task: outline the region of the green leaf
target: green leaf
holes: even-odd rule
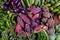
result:
[[[8,35],[7,31],[3,31],[1,35],[2,35],[2,36],[1,40],[8,40]]]
[[[34,34],[32,34],[30,40],[36,40],[35,37],[36,39],[36,35]]]
[[[13,25],[15,24],[14,17],[15,16],[9,14],[13,14],[9,11],[7,12],[2,10],[1,8],[0,10],[0,33],[2,34],[2,32],[8,30],[8,28],[9,28]],[[4,37],[2,37],[2,40],[3,40]],[[4,35],[0,35],[1,36],[2,36]]]
[[[60,32],[60,24],[56,25],[56,29],[55,27],[56,31],[56,32]]]
[[[60,1],[56,2],[56,4],[52,7],[56,8],[54,7],[60,6]]]
[[[18,35],[19,38],[17,39],[22,40],[27,40],[26,36],[24,35]]]
[[[60,40],[60,35],[57,35],[56,40]]]
[[[26,7],[23,0],[21,0],[21,3],[24,9]]]
[[[48,2],[50,2],[50,0],[45,0]]]
[[[50,35],[49,36],[49,40],[55,40],[56,36],[54,33]]]
[[[48,34],[47,34],[45,30],[41,30],[38,34],[37,40],[49,40]]]
[[[29,0],[29,3],[32,5],[34,2],[34,0]]]
[[[29,0],[26,0],[26,2],[28,7],[32,6],[33,5],[29,3]]]
[[[9,40],[16,40],[16,34],[12,29],[10,33],[9,34],[9,38],[10,36]]]
[[[54,4],[56,2],[53,0],[51,0],[51,4]]]
[[[37,5],[40,1],[41,0],[35,0],[35,5]]]

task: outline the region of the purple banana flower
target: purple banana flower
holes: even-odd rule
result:
[[[35,8],[34,6],[32,6],[29,8],[27,9],[29,10],[34,14],[36,14],[41,11],[41,8],[37,7],[39,8]]]
[[[23,20],[25,23],[30,24],[31,24],[30,21],[30,19],[24,14],[19,13],[21,14],[19,15]]]
[[[23,20],[19,17],[17,17],[17,21],[19,25],[20,23],[21,27],[25,28],[24,27],[24,23]]]

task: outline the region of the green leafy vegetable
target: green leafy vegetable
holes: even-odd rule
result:
[[[18,40],[28,40],[25,35],[18,35]]]
[[[2,32],[7,30],[12,26],[15,24],[14,17],[11,12],[6,11],[8,12],[1,10],[0,11],[0,33],[2,33]],[[1,36],[1,35],[0,34],[0,36]]]
[[[15,30],[11,30],[11,32],[9,34],[9,40],[16,40],[17,38],[17,36],[15,32],[13,31]]]
[[[56,40],[60,40],[60,35],[57,35]]]
[[[39,32],[38,35],[37,40],[49,40],[48,35],[45,30],[43,30]]]
[[[32,34],[30,40],[36,40],[35,37],[36,39],[36,35],[34,34]]]
[[[49,40],[55,40],[56,36],[54,33],[50,35],[49,36]]]
[[[8,35],[7,31],[3,31],[1,35],[2,35],[2,36],[1,40],[8,40],[8,36],[7,33]]]
[[[59,23],[56,27],[56,32],[60,32],[60,25]]]

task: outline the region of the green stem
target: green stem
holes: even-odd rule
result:
[[[24,4],[23,0],[21,0],[21,5],[22,3],[23,8],[25,8],[25,4]]]

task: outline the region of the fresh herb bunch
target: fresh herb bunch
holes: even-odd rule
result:
[[[7,30],[12,26],[15,24],[14,17],[13,15],[12,17],[12,13],[7,12],[9,11],[5,12],[7,11],[0,10],[0,33],[1,33],[5,30]],[[0,36],[1,36],[1,35],[0,34]]]
[[[17,37],[16,33],[12,30],[10,32],[6,31],[3,31],[1,35],[3,36],[0,38],[0,40],[16,40],[17,38]]]
[[[0,40],[8,40],[8,36],[9,38],[8,33],[7,31],[4,31],[1,33],[2,37],[1,36]]]

